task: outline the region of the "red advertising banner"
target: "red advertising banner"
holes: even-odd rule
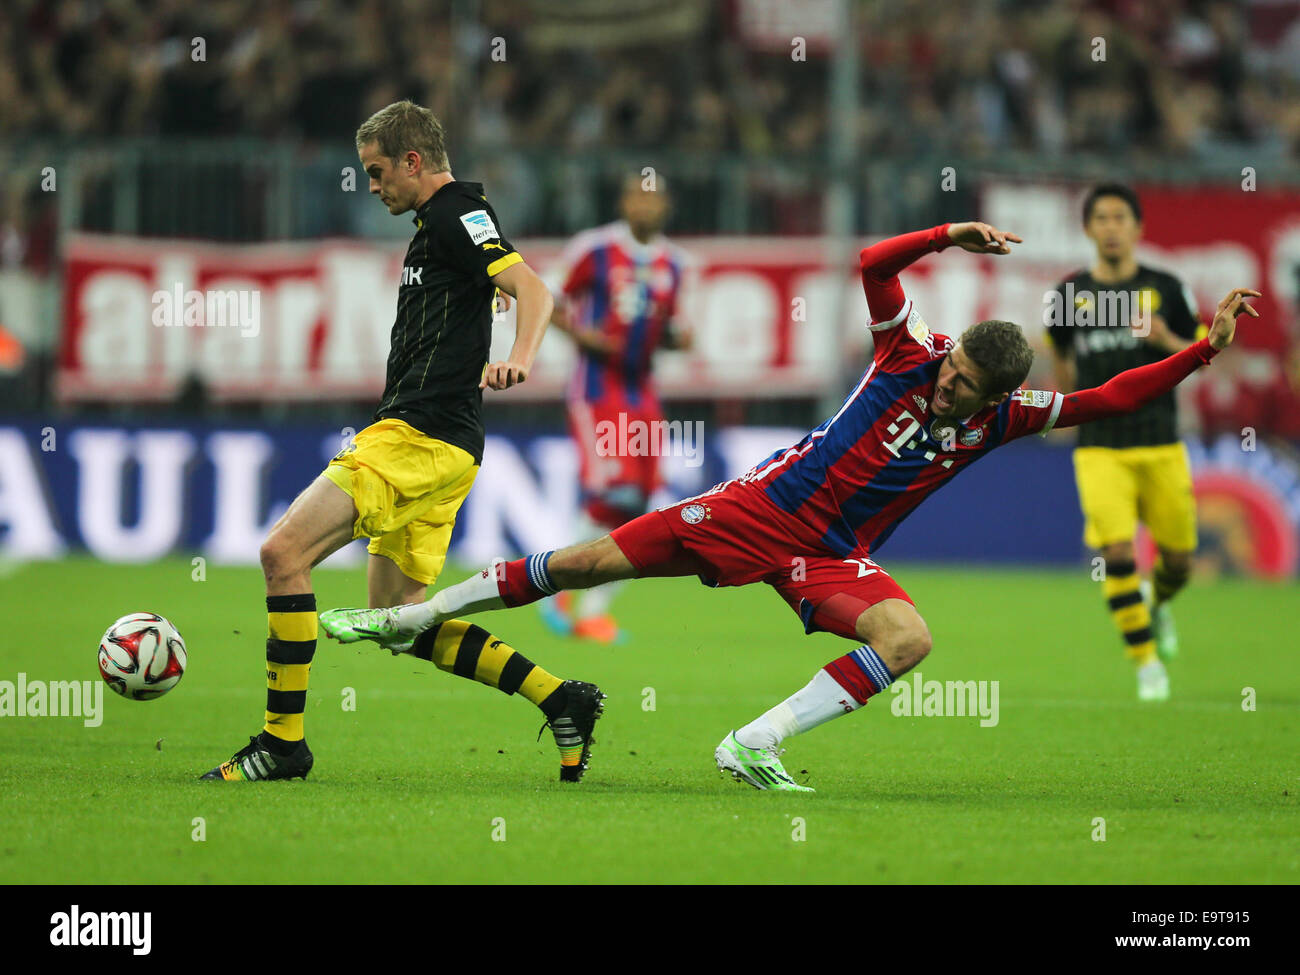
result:
[[[367,399],[381,394],[405,244],[344,240],[248,246],[74,235],[65,244],[63,315],[57,390],[62,400],[171,400],[188,380],[197,378],[217,400]],[[848,388],[869,355],[868,315],[856,271],[857,241],[839,248],[821,238],[705,238],[680,239],[695,263],[682,305],[682,322],[696,333],[691,352],[661,353],[655,372],[666,398],[821,396]],[[1244,323],[1239,344],[1199,381],[1194,395],[1209,429],[1227,430],[1243,416],[1262,431],[1300,438],[1300,402],[1292,390],[1295,346],[1291,333],[1300,296],[1300,196],[1141,188],[1146,220],[1140,259],[1180,275],[1192,291],[1206,320],[1223,293],[1236,284],[1257,287],[1266,294],[1258,304],[1262,318]],[[1027,242],[1007,259],[950,252],[921,261],[903,273],[904,283],[933,330],[954,335],[985,317],[1020,321],[1040,354],[1029,384],[1050,386],[1052,373],[1041,326],[1046,297],[1061,277],[1088,264],[1093,252],[1079,225],[1080,187],[1007,182],[985,186],[981,217],[1022,234]],[[575,364],[572,344],[557,333],[546,338],[530,381],[510,393],[516,400],[561,397]],[[552,286],[558,285],[560,241],[521,241],[521,252]],[[502,316],[494,331],[493,358],[504,358],[514,337],[512,311]]]
[[[218,400],[290,400],[379,396],[382,390],[405,244],[340,241],[245,246],[75,235],[66,242],[62,337],[57,390],[63,400],[168,400],[189,380],[197,377]],[[828,380],[839,383],[846,334],[857,331],[859,349],[865,341],[866,307],[855,274],[856,250],[845,253],[840,274],[825,270],[827,246],[818,240],[706,239],[687,241],[694,263],[683,300],[683,322],[696,333],[690,353],[663,353],[656,374],[667,397],[820,395]],[[528,383],[511,392],[516,399],[561,396],[575,363],[572,345],[558,333],[547,338]],[[555,287],[561,241],[532,241],[518,245],[532,266]],[[494,331],[493,356],[504,358],[513,338],[513,310],[501,316]],[[838,308],[846,325],[837,331],[832,320]]]

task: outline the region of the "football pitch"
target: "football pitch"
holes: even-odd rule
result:
[[[136,703],[105,691],[101,725],[87,728],[80,717],[0,717],[0,883],[196,883],[1300,883],[1300,671],[1296,659],[1297,587],[1236,580],[1195,583],[1175,603],[1183,653],[1171,666],[1172,701],[1139,705],[1133,675],[1087,570],[940,569],[885,563],[913,597],[934,635],[934,651],[919,669],[925,681],[997,681],[995,716],[897,716],[901,700],[888,691],[858,713],[786,742],[785,766],[816,794],[761,793],[718,776],[711,753],[724,734],[784,698],[851,645],[826,634],[805,637],[798,619],[766,586],[711,591],[691,579],[642,581],[625,588],[614,606],[630,640],[608,649],[552,636],[532,608],[482,615],[475,620],[557,675],[597,681],[609,695],[587,778],[577,786],[560,784],[555,748],[534,707],[419,661],[320,640],[305,719],[316,766],[306,782],[234,784],[195,781],[261,729],[265,619],[259,571],[208,566],[205,581],[193,581],[188,558],[135,567],[78,559],[13,568],[0,584],[10,635],[0,648],[0,681],[98,679],[95,647],[106,625],[127,612],[152,611],[170,618],[187,640],[190,667],[180,685],[160,701]],[[320,608],[356,604],[365,591],[362,570],[321,570],[314,576]],[[466,571],[450,566],[443,581],[458,581]]]

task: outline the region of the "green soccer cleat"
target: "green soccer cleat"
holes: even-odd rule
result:
[[[1176,658],[1179,652],[1179,642],[1171,608],[1168,601],[1158,604],[1154,601],[1152,585],[1145,579],[1141,585],[1141,592],[1150,607],[1151,627],[1157,646],[1157,654],[1161,661],[1168,662]]]
[[[595,721],[603,715],[603,705],[606,695],[594,684],[571,680],[563,682],[562,687],[566,691],[565,708],[555,719],[546,721],[539,733],[550,727],[561,759],[560,780],[564,782],[579,782],[589,766]]]
[[[1152,609],[1152,623],[1157,645],[1157,654],[1160,660],[1167,662],[1177,658],[1179,651],[1179,642],[1172,612],[1168,602],[1164,602]]]
[[[784,768],[779,759],[780,752],[774,748],[752,749],[739,742],[733,730],[715,749],[715,760],[720,771],[730,773],[737,781],[744,781],[761,790],[793,791],[798,792],[815,792],[812,788],[797,784]]]
[[[249,744],[239,751],[226,762],[201,776],[200,780],[249,781],[265,781],[298,778],[305,779],[314,764],[314,758],[305,741],[299,741],[297,749],[288,755],[278,755],[265,748],[260,741],[260,735],[250,736]]]
[[[320,625],[327,635],[340,643],[349,644],[367,640],[372,641],[389,650],[395,655],[411,652],[417,634],[402,628],[396,611],[402,607],[371,609],[360,608],[327,610],[320,615]]]
[[[1164,665],[1157,659],[1138,668],[1137,672],[1138,692],[1138,700],[1144,702],[1160,702],[1169,700],[1170,694],[1169,679]]]

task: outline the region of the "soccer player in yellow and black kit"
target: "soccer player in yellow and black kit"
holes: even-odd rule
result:
[[[305,778],[314,763],[303,733],[303,712],[318,626],[310,569],[357,537],[369,537],[368,589],[371,608],[421,601],[442,570],[455,517],[477,474],[483,453],[482,389],[504,390],[526,379],[554,306],[549,291],[500,231],[481,184],[456,181],[450,172],[441,124],[429,110],[405,100],[385,107],[359,127],[355,144],[371,190],[394,215],[414,210],[416,231],[405,256],[383,396],[373,422],[302,492],[271,530],[260,551],[266,583],[269,635],[266,645],[267,699],[264,729],[229,760],[201,777],[228,781]],[[450,673],[523,696],[541,709],[560,749],[562,781],[579,781],[587,765],[593,727],[604,697],[595,685],[556,678],[480,627],[454,619],[427,632],[402,649]],[[497,287],[517,300],[517,333],[508,360],[489,364],[492,313]]]
[[[1173,391],[1137,410],[1081,427],[1074,458],[1077,485],[1085,521],[1085,543],[1103,553],[1103,588],[1112,617],[1137,668],[1139,700],[1166,700],[1170,693],[1164,662],[1177,654],[1177,640],[1168,601],[1187,583],[1197,539],[1194,498],[1186,448],[1177,438],[1177,413]],[[1137,263],[1134,250],[1142,230],[1140,201],[1129,187],[1112,183],[1093,187],[1083,205],[1083,226],[1096,248],[1095,264],[1060,283],[1046,316],[1061,391],[1098,386],[1123,371],[1154,362],[1192,345],[1201,331],[1192,294],[1172,275]],[[1148,587],[1138,576],[1134,540],[1139,520],[1146,525],[1160,552]]]

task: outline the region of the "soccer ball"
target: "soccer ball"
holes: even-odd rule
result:
[[[108,628],[101,641],[98,654],[99,670],[104,680],[120,695],[135,700],[149,700],[162,696],[180,681],[187,663],[187,651],[182,637],[173,625],[163,617],[149,613],[134,613],[121,617]]]

